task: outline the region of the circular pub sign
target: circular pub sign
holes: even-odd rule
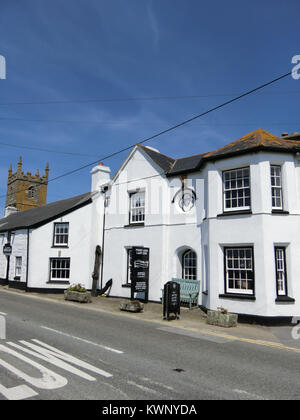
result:
[[[3,254],[6,255],[11,255],[12,251],[12,247],[11,245],[7,243],[7,244],[4,245],[3,250]]]

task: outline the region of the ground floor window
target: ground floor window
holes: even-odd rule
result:
[[[287,296],[287,285],[286,264],[286,258],[285,247],[275,247],[275,261],[276,275],[276,279],[277,295],[280,296]]]
[[[20,278],[21,277],[22,265],[22,257],[17,256],[15,260],[15,276],[16,278]]]
[[[185,251],[182,256],[182,278],[184,279],[193,280],[197,280],[197,256],[195,252],[189,249],[189,250]]]
[[[231,247],[224,249],[225,259],[225,280],[226,292],[231,293],[254,294],[254,275],[253,252],[253,247]]]
[[[50,261],[50,281],[68,281],[70,277],[70,258],[51,258]]]
[[[126,284],[131,284],[132,274],[132,248],[127,248],[127,271]]]

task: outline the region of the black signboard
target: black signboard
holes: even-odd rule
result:
[[[175,315],[175,319],[178,319],[178,315],[180,314],[180,285],[179,283],[170,281],[165,284],[164,287],[163,311],[163,315],[164,319],[170,320],[170,313],[173,313]]]
[[[132,256],[131,279],[131,299],[134,299],[134,294],[136,293],[142,296],[141,300],[148,303],[149,283],[149,248],[139,247],[132,247]]]
[[[8,243],[4,245],[3,250],[3,254],[8,256],[12,254],[12,246]]]

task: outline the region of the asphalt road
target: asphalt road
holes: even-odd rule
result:
[[[6,319],[6,338],[0,340],[0,399],[85,400],[192,400],[215,399],[300,399],[300,354],[284,350],[188,332],[172,327],[172,322],[166,322],[165,327],[155,323],[133,320],[120,316],[103,313],[19,295],[0,292],[0,306],[1,320]]]

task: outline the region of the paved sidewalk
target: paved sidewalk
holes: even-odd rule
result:
[[[92,303],[87,304],[83,304],[75,302],[65,301],[63,294],[49,294],[26,292],[14,289],[9,289],[8,286],[0,286],[0,293],[14,293],[21,294],[25,297],[46,300],[55,301],[60,304],[75,306],[81,309],[91,310],[113,314],[124,319],[135,319],[147,322],[153,322],[159,324],[163,328],[172,328],[173,332],[177,329],[182,332],[197,335],[203,335],[209,337],[215,337],[222,340],[228,341],[235,340],[273,347],[283,348],[300,353],[300,339],[296,340],[292,338],[292,327],[269,327],[242,323],[233,328],[225,328],[208,325],[206,322],[206,315],[200,308],[190,309],[183,307],[181,309],[180,319],[169,321],[163,320],[163,304],[150,302],[144,305],[144,311],[140,313],[132,313],[119,310],[120,302],[125,299],[102,296],[92,298]]]

